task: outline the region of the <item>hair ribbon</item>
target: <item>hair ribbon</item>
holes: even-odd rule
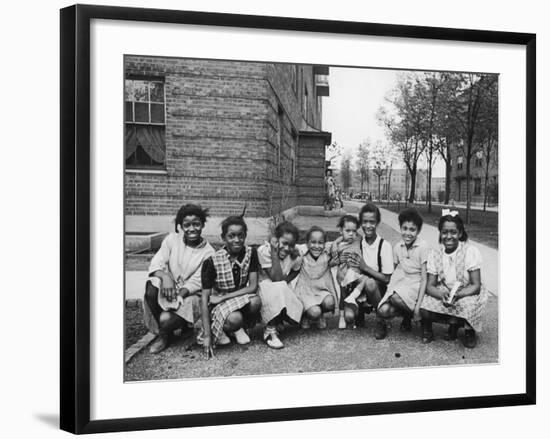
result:
[[[444,216],[449,216],[454,217],[458,215],[459,213],[457,210],[443,209],[441,214],[442,218]]]

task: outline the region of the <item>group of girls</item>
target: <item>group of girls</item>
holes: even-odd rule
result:
[[[477,248],[469,244],[463,222],[457,211],[444,210],[439,222],[439,246],[432,250],[418,237],[424,221],[414,208],[406,208],[398,216],[402,239],[393,247],[376,232],[381,219],[379,209],[370,202],[362,207],[358,216],[344,215],[339,222],[340,237],[328,244],[323,228],[312,226],[306,234],[306,245],[296,245],[299,231],[291,222],[284,222],[277,225],[273,237],[256,249],[246,244],[247,225],[242,216],[229,216],[221,224],[222,247],[216,251],[201,235],[208,213],[199,206],[190,204],[182,206],[176,215],[175,232],[168,235],[151,261],[144,299],[144,318],[149,330],[158,335],[149,350],[156,354],[168,346],[174,330],[201,327],[196,341],[202,344],[207,358],[214,355],[213,347],[232,343],[249,344],[249,330],[261,321],[263,328],[263,339],[270,348],[278,349],[285,347],[279,336],[285,322],[307,328],[314,324],[321,329],[328,327],[324,315],[334,311],[338,303],[340,330],[365,325],[365,313],[375,312],[375,339],[384,339],[387,334],[387,319],[402,316],[400,330],[411,331],[413,320],[422,323],[422,341],[427,344],[433,340],[432,321],[448,324],[447,340],[457,340],[459,328],[464,327],[463,345],[470,348],[475,347],[487,296],[481,284],[481,257]]]

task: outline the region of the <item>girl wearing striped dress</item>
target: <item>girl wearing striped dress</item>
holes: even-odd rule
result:
[[[256,250],[245,244],[247,232],[247,226],[242,216],[230,216],[221,223],[222,232],[221,236],[225,245],[210,258],[205,261],[202,268],[202,316],[204,336],[202,341],[206,358],[213,357],[213,348],[214,344],[225,345],[230,343],[228,333],[234,336],[238,344],[249,344],[250,339],[244,329],[247,324],[251,325],[256,322],[256,317],[260,311],[261,302],[256,293],[258,282],[258,258]]]

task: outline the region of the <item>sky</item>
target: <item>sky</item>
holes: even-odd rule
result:
[[[395,86],[398,76],[403,71],[375,69],[331,67],[329,73],[329,96],[323,98],[323,130],[332,132],[332,141],[338,143],[346,151],[353,152],[364,139],[369,138],[374,142],[378,140],[386,141],[384,130],[377,122],[376,115],[380,106],[386,104],[385,97],[390,90]],[[444,176],[444,169],[441,162],[435,165],[433,171],[434,177]],[[401,163],[395,167],[405,167]]]

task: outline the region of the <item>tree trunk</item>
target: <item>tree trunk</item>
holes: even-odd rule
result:
[[[431,190],[432,168],[433,153],[433,149],[431,149],[429,153],[428,174],[428,183],[427,187],[428,187],[427,193],[428,203],[428,212],[431,213],[432,211],[432,203]],[[433,148],[433,146],[430,147]]]
[[[416,180],[416,173],[417,169],[416,168],[416,164],[415,164],[412,169],[411,174],[411,183],[409,199],[409,203],[414,203],[415,194]]]
[[[450,144],[447,144],[447,158],[445,161],[446,172],[445,189],[445,205],[448,205],[450,200],[451,182],[452,172],[452,168],[450,152]]]
[[[471,181],[470,168],[471,154],[469,153],[466,158],[466,196],[467,200],[466,205],[466,223],[470,225],[470,216],[471,202],[471,198],[470,179]],[[468,150],[471,151],[471,146],[469,146]]]
[[[378,202],[380,202],[381,198],[381,176],[382,175],[378,174]]]

